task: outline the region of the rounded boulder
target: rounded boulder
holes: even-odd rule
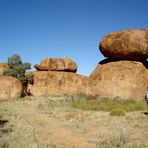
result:
[[[98,64],[96,68],[89,77],[87,89],[86,90],[86,94],[89,96],[96,96],[108,98],[119,98],[124,99],[143,100],[144,98],[144,93],[146,89],[148,80],[148,71],[147,67],[148,63],[147,62],[129,61],[113,61],[108,59],[102,61]]]
[[[8,99],[17,98],[21,97],[23,89],[22,84],[19,80],[13,77],[7,76],[1,76],[0,79],[0,98],[4,99]]]
[[[120,59],[134,60],[143,59],[147,59],[148,57],[148,30],[136,29],[132,29],[134,30],[127,30],[116,32],[111,33],[105,36],[100,42],[99,48],[102,54],[106,57]]]
[[[74,61],[69,58],[65,56],[64,58],[46,58],[42,60],[40,64],[36,64],[34,67],[39,71],[61,71],[74,72],[74,73],[76,72],[78,67],[77,66],[77,65]]]

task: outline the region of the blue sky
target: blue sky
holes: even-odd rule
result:
[[[84,75],[89,75],[95,68],[98,62],[104,59],[103,55],[99,52],[98,45],[101,38],[105,35],[111,32],[128,29],[137,28],[148,28],[148,0],[0,0],[0,62],[7,62],[7,57],[16,53],[19,54],[24,62],[30,62],[32,65],[40,63],[41,59],[48,57],[62,57],[66,55],[72,59],[77,62],[78,68],[78,73]]]

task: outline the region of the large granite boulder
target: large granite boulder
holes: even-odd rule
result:
[[[4,74],[3,73],[8,67],[9,69],[8,63],[0,63],[0,76]]]
[[[134,29],[132,30],[127,30],[116,32],[111,33],[105,36],[101,41],[99,47],[102,54],[106,57],[121,59],[134,59],[132,60],[140,59],[144,59],[148,58],[148,30],[144,30],[140,29],[134,30]]]
[[[88,84],[86,91],[87,96],[93,96],[93,97],[97,96],[110,98],[114,98],[118,97],[124,99],[129,99],[142,100],[144,95],[144,92],[148,83],[148,70],[147,68],[148,64],[145,60],[145,62],[129,61],[114,61],[107,59],[109,60],[104,60],[99,63],[96,68],[93,72],[89,77]]]
[[[77,64],[73,61],[67,57],[63,57],[65,58],[49,58],[43,59],[39,65],[36,64],[35,67],[38,71],[63,71],[72,72],[76,72],[77,70]]]
[[[0,98],[6,99],[10,99],[17,98],[21,97],[23,89],[22,84],[19,80],[13,77],[7,76],[1,76],[0,79]]]
[[[37,72],[32,72],[32,73],[34,77],[34,83],[33,85],[29,85],[28,89],[30,89],[31,94],[34,96],[43,96],[58,95],[65,94],[69,95],[76,94],[84,94],[87,84],[87,77],[79,75],[74,73],[69,72],[65,72],[47,71],[35,71]]]

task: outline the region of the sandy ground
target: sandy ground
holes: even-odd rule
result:
[[[45,147],[54,148],[80,148],[121,147],[119,144],[121,141],[125,147],[144,147],[148,147],[148,116],[144,115],[144,113],[140,111],[127,113],[126,116],[117,117],[115,116],[110,116],[108,112],[98,111],[85,111],[78,109],[72,108],[70,104],[70,98],[62,96],[59,97],[38,98],[32,97],[28,97],[21,99],[10,101],[0,101],[0,117],[1,121],[6,121],[5,123],[1,122],[0,125],[0,147],[5,148],[47,148]],[[126,145],[123,143],[128,143]]]

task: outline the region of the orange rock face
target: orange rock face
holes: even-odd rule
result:
[[[72,72],[76,72],[77,70],[77,64],[73,61],[67,57],[63,57],[65,58],[49,58],[43,59],[39,65],[35,65],[35,68],[39,71],[63,71]]]
[[[33,85],[29,85],[30,92],[31,92],[33,96],[48,96],[52,95],[69,94],[67,95],[74,94],[85,94],[85,90],[87,85],[87,77],[82,76],[74,73],[68,72],[64,72],[46,71],[37,71],[32,73],[34,77],[34,83]]]
[[[142,100],[144,96],[144,92],[148,83],[148,71],[147,66],[148,66],[147,62],[143,63],[142,62],[130,61],[115,61],[105,60],[99,63],[96,68],[90,76],[89,78],[88,85],[86,90],[86,94],[89,96],[97,96],[111,98],[119,97],[123,99],[129,99]]]
[[[8,76],[0,76],[0,98],[6,99],[10,99],[17,98],[21,97],[23,88],[22,89],[22,85],[21,83],[18,79]]]
[[[9,68],[8,63],[0,63],[0,75],[2,75],[4,71],[8,68]]]
[[[138,30],[126,30],[118,32],[114,32],[107,35],[102,39],[99,46],[100,50],[105,57],[121,59],[134,59],[132,60],[140,59],[144,59],[148,58],[148,30],[140,30],[136,29]]]

